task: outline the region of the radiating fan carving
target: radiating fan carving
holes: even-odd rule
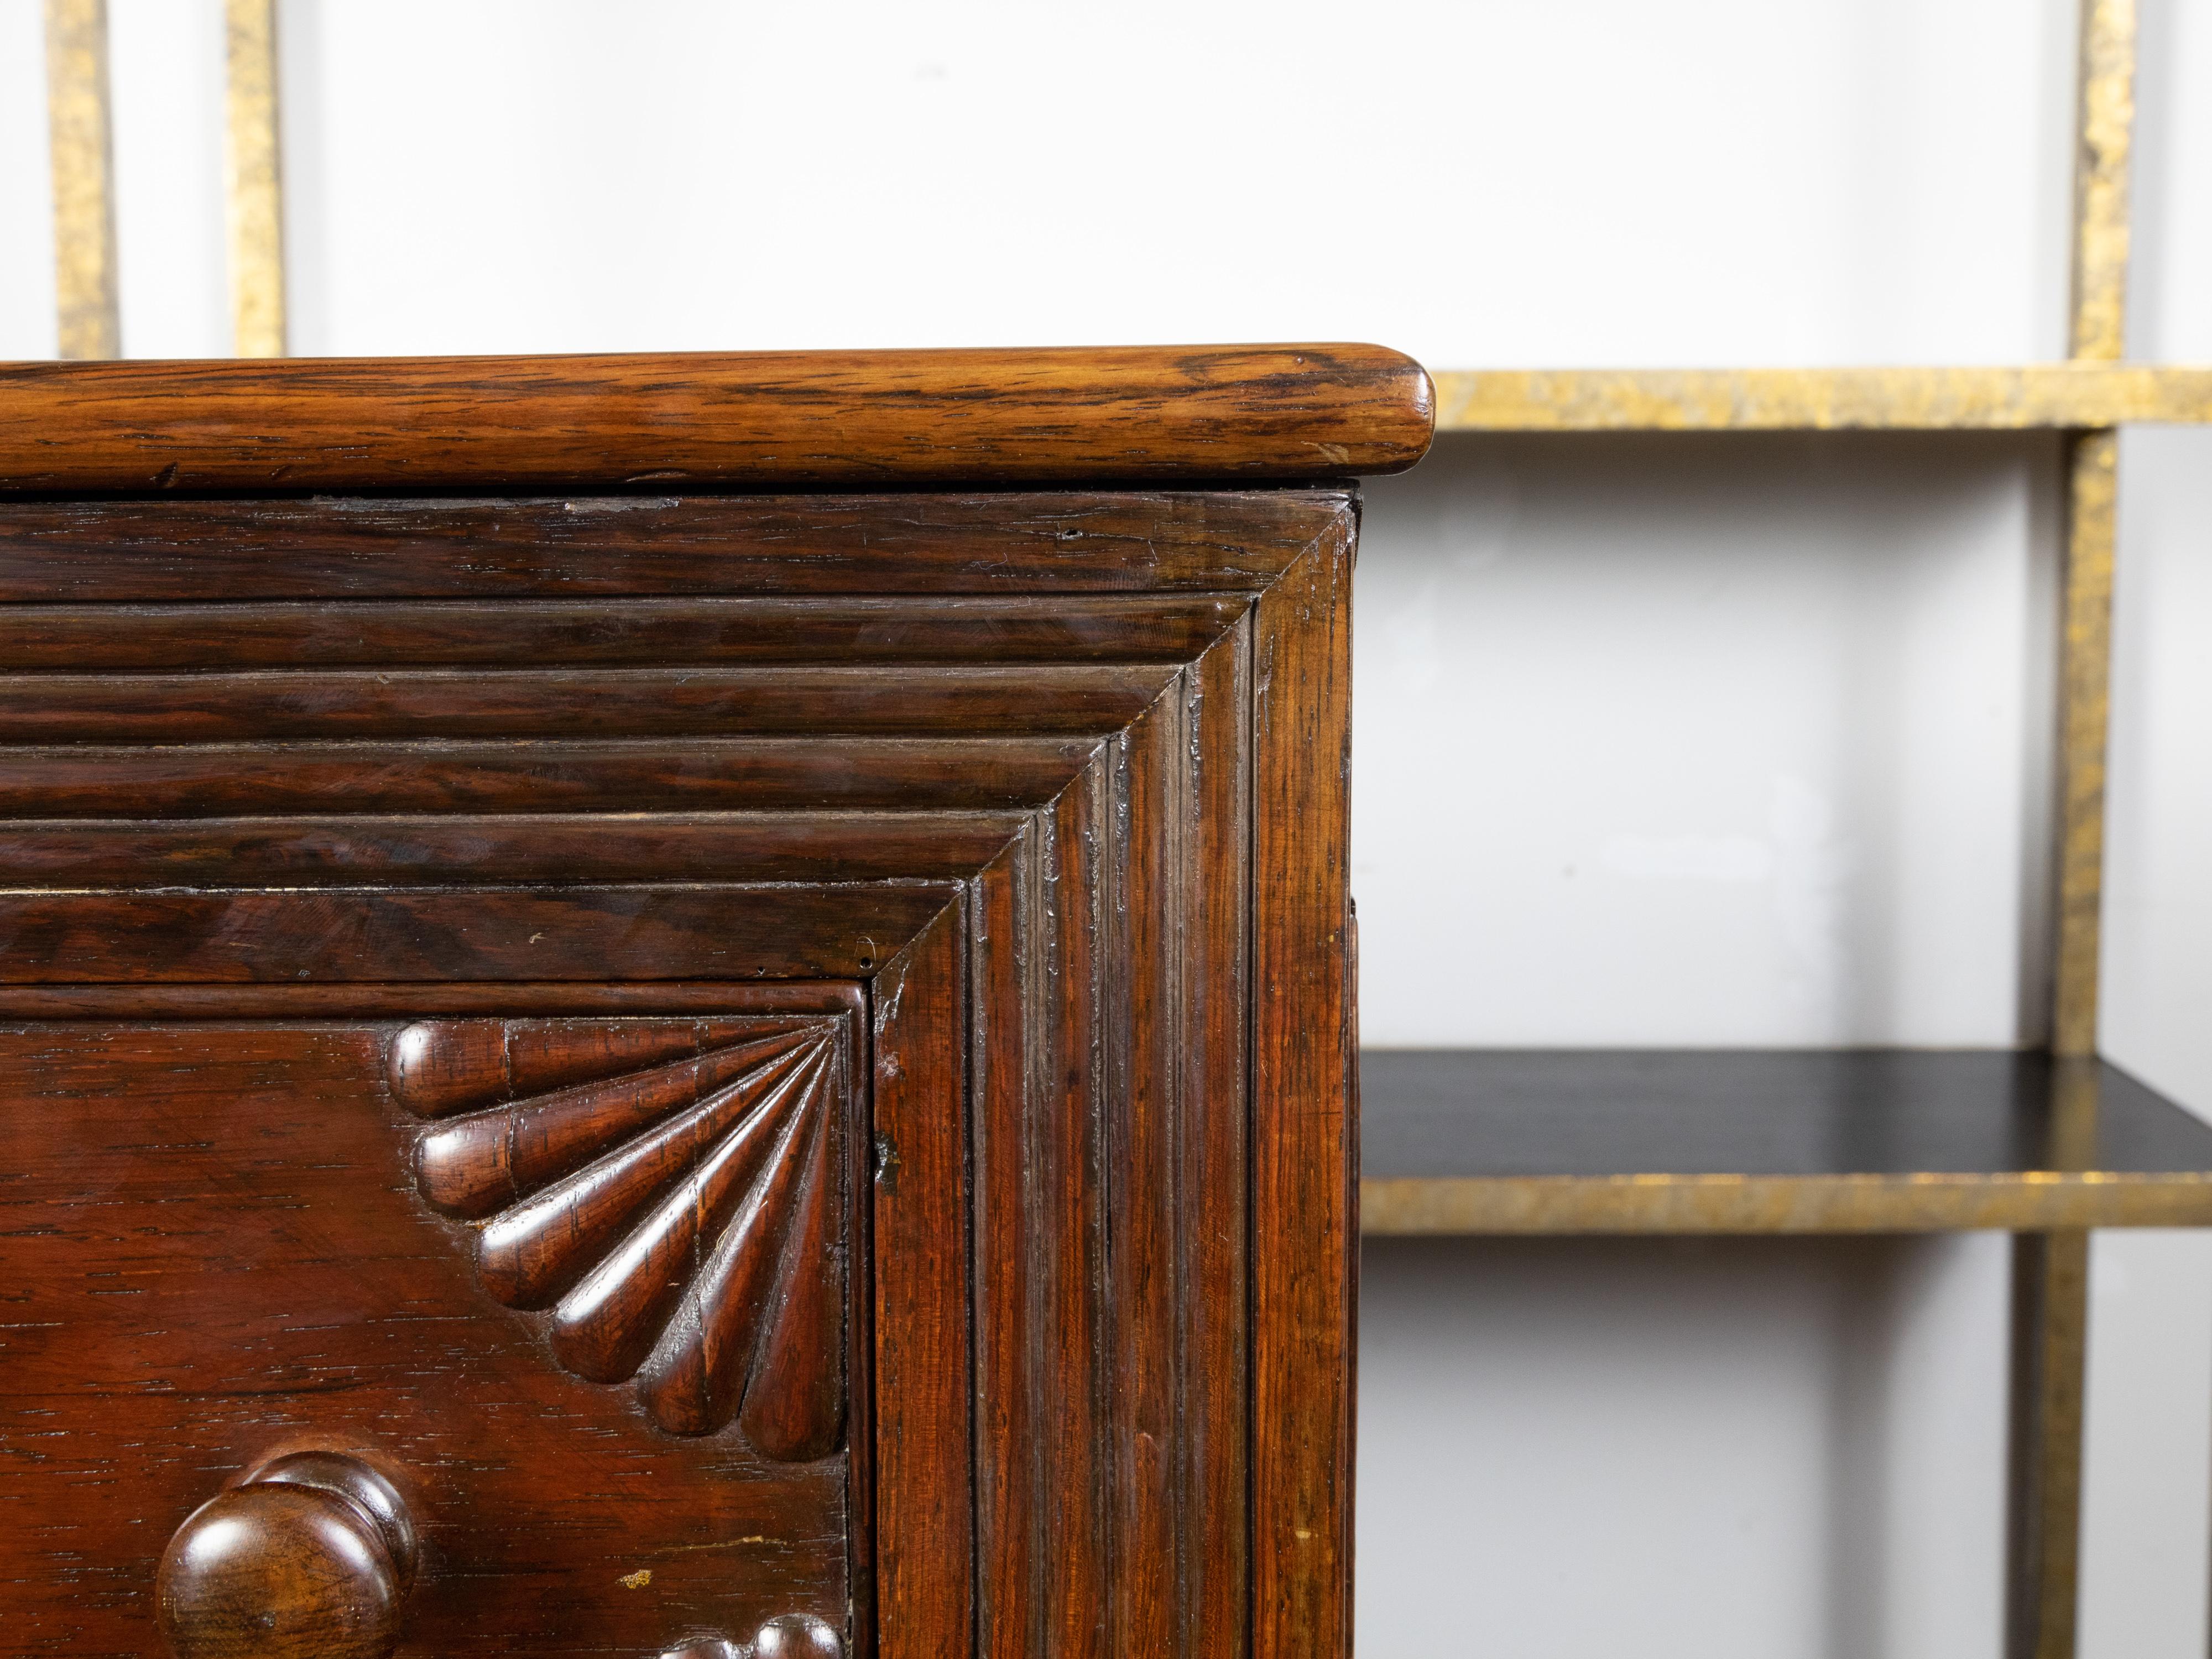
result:
[[[438,1120],[416,1141],[415,1176],[427,1202],[471,1227],[483,1285],[509,1307],[546,1311],[551,1352],[567,1370],[598,1382],[631,1381],[653,1421],[675,1435],[708,1435],[736,1422],[755,1449],[779,1462],[811,1461],[836,1449],[842,1434],[845,1212],[842,1101],[848,1085],[842,1025],[832,1018],[458,1020],[416,1023],[398,1033],[387,1054],[392,1095],[416,1115]]]

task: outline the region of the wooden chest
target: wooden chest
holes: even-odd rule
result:
[[[1429,387],[1418,366],[1373,348],[40,366],[0,374],[0,1652],[434,1655],[1326,1656],[1346,1644],[1356,1144],[1345,817],[1353,475],[1410,465],[1429,439]]]

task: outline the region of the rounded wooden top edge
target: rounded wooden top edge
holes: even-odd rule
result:
[[[1425,454],[1435,432],[1436,388],[1423,366],[1402,353],[1364,343],[1273,345],[51,362],[0,363],[0,494],[167,494],[465,489],[900,488],[1184,481],[1320,483],[1404,471]]]

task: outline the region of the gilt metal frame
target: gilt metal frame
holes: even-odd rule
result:
[[[2067,362],[2029,367],[1437,373],[1438,430],[1478,432],[2051,429],[2063,434],[2065,501],[2057,792],[2056,914],[2049,1046],[2058,1067],[2045,1170],[2006,1176],[1620,1177],[1607,1182],[1395,1181],[1364,1182],[1363,1208],[1369,1231],[1883,1231],[1943,1212],[1945,1226],[2014,1228],[2007,1650],[2012,1659],[2071,1659],[2076,1644],[2089,1225],[2122,1218],[2134,1224],[2205,1224],[2208,1190],[2203,1176],[2149,1177],[2133,1184],[2090,1172],[2097,1103],[2095,1067],[2118,424],[2212,422],[2212,368],[2124,363],[2136,21],[2135,0],[2081,0]],[[1499,1213],[1499,1194],[1530,1212],[1518,1218]],[[1483,1217],[1468,1214],[1480,1184]]]

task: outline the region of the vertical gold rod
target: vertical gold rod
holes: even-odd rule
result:
[[[2111,607],[2114,556],[2115,438],[2107,429],[2075,434],[2069,438],[2059,780],[2059,874],[2051,1048],[2060,1055],[2081,1056],[2095,1053]],[[2069,350],[2075,361],[2117,362],[2123,355],[2130,231],[2128,213],[2136,31],[2136,0],[2082,0]]]
[[[2082,1431],[2086,1357],[2087,1233],[2078,1231],[2019,1234],[2014,1239],[2014,1285],[2009,1554],[2011,1566],[2007,1648],[2010,1659],[2070,1659],[2075,1650]]]
[[[2007,1652],[2011,1659],[2070,1659],[2075,1650],[2087,1346],[2088,1233],[2079,1229],[2014,1236]],[[2094,1166],[2102,1073],[2094,1057],[2054,1059],[2041,1157],[2043,1167],[2061,1171]]]
[[[2066,440],[2066,536],[2060,678],[2057,927],[2051,1048],[2059,1056],[2086,1057],[2096,1053],[2112,609],[2116,538],[2116,433],[2110,428],[2069,434]]]
[[[2136,21],[2135,0],[2082,0],[2081,29],[2069,356],[2077,361],[2114,362],[2124,356],[2124,305],[2130,250],[2129,182],[2133,117]]]
[[[230,270],[236,356],[243,357],[282,357],[287,349],[274,0],[226,0],[228,51],[226,172]]]
[[[2082,1168],[2094,1154],[2097,1083],[2096,1048],[2111,617],[2115,552],[2116,434],[2110,428],[2072,433],[2067,437],[2063,610],[2060,674],[2057,896],[2051,1043],[2053,1058],[2048,1167]],[[2087,1322],[2088,1234],[2072,1231],[2016,1236],[2014,1261],[2012,1443],[2008,1651],[2013,1659],[2071,1659],[2075,1651]],[[2069,354],[2076,362],[2116,362],[2123,358],[2130,239],[2129,180],[2136,27],[2135,0],[2081,0]]]
[[[106,0],[46,0],[45,21],[59,355],[64,359],[106,359],[120,354]]]

